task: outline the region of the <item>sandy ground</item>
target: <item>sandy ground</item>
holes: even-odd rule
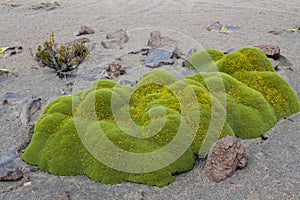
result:
[[[95,48],[91,53],[90,59],[81,65],[81,70],[89,69],[102,63],[109,62],[131,50],[146,46],[150,31],[159,30],[164,34],[179,41],[179,46],[185,54],[191,47],[204,48],[214,48],[225,51],[231,48],[237,49],[247,45],[274,44],[280,46],[282,55],[286,56],[293,64],[290,69],[282,68],[280,72],[289,82],[300,97],[300,64],[299,49],[300,33],[273,35],[267,32],[273,29],[288,29],[300,24],[300,3],[296,0],[281,1],[277,0],[260,1],[256,0],[247,2],[236,0],[222,1],[168,0],[164,1],[155,0],[150,3],[135,0],[129,1],[122,0],[112,1],[86,0],[59,1],[60,6],[52,10],[42,9],[35,10],[31,8],[40,4],[40,1],[1,1],[0,2],[0,47],[22,45],[24,49],[22,53],[6,58],[0,58],[0,68],[6,68],[15,71],[16,75],[0,75],[0,97],[1,103],[6,92],[13,92],[21,94],[29,98],[41,97],[43,107],[51,99],[60,95],[62,90],[68,93],[89,86],[90,82],[85,82],[76,76],[66,79],[59,79],[51,69],[39,67],[30,55],[28,48],[36,48],[38,44],[48,38],[50,33],[54,32],[59,43],[68,42],[78,38],[74,35],[82,25],[90,26],[95,30],[95,34],[86,36],[90,39]],[[300,113],[280,121],[267,134],[270,138],[264,142],[260,139],[242,141],[246,146],[249,159],[248,167],[236,173],[232,178],[220,183],[213,183],[206,178],[202,170],[204,163],[198,163],[192,171],[177,176],[177,180],[168,186],[161,188],[129,183],[125,183],[114,185],[107,185],[93,182],[84,176],[64,177],[53,176],[44,172],[33,172],[26,174],[22,180],[14,182],[0,182],[0,199],[52,199],[62,192],[67,192],[71,199],[300,199],[300,147],[299,143],[300,123]],[[9,151],[18,147],[23,143],[27,136],[26,127],[21,124],[17,114],[21,111],[20,105],[8,106],[3,104],[0,108],[0,135],[1,141],[0,156],[4,155]],[[122,50],[103,50],[99,44],[104,39],[106,34],[119,28],[127,29],[130,39]],[[241,32],[226,35],[214,32],[208,32],[205,27],[218,20],[224,24],[235,24],[241,26]],[[75,83],[72,90],[66,85],[71,82]]]

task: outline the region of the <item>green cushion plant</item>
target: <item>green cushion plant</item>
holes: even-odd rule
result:
[[[26,162],[38,166],[40,170],[47,171],[56,175],[68,175],[85,174],[93,180],[110,184],[128,181],[150,185],[163,186],[168,184],[175,180],[175,175],[192,169],[195,163],[195,155],[202,155],[207,153],[212,143],[222,136],[230,135],[242,138],[257,138],[273,127],[277,120],[300,111],[300,104],[296,94],[285,80],[275,73],[269,61],[259,49],[252,47],[247,47],[238,51],[225,55],[215,50],[199,51],[192,55],[190,62],[197,69],[202,68],[202,72],[178,80],[171,73],[160,69],[154,70],[144,75],[135,87],[123,86],[111,80],[100,80],[96,82],[87,90],[78,92],[70,96],[62,96],[49,103],[45,108],[42,115],[37,121],[32,139],[22,157]],[[210,60],[202,60],[204,54],[213,56]],[[205,71],[205,65],[211,69]],[[134,157],[139,154],[145,157]]]

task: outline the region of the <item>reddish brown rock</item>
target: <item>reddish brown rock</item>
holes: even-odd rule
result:
[[[212,146],[208,155],[207,161],[204,169],[207,176],[211,181],[218,182],[222,181],[232,176],[236,170],[244,168],[247,164],[247,159],[245,154],[245,150],[242,144],[237,140],[231,136],[225,136],[219,140]]]
[[[89,34],[93,34],[94,32],[94,30],[86,26],[81,26],[81,28],[77,34],[75,35],[77,36]]]
[[[121,64],[116,63],[113,63],[109,64],[109,65],[105,67],[104,71],[101,73],[102,77],[102,78],[109,79],[113,79],[115,77],[120,77],[118,76],[122,75],[126,73],[126,67],[121,65]]]
[[[262,45],[258,46],[255,46],[263,50],[266,56],[270,58],[272,58],[276,60],[277,59],[279,59],[280,55],[280,50],[279,46],[273,45]]]

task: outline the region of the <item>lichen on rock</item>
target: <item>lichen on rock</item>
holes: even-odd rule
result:
[[[139,80],[138,84],[132,87],[121,85],[111,80],[100,80],[94,83],[89,89],[77,92],[71,96],[65,96],[55,99],[46,106],[42,115],[37,122],[32,140],[22,156],[26,162],[38,166],[40,170],[48,171],[56,175],[66,175],[85,174],[93,180],[111,184],[127,181],[151,185],[164,186],[175,180],[175,175],[193,169],[196,154],[207,153],[214,142],[226,135],[243,138],[257,138],[273,127],[278,119],[300,111],[300,104],[297,96],[287,82],[275,73],[271,64],[261,50],[253,47],[248,47],[226,55],[210,49],[207,54],[213,55],[209,62],[202,62],[198,63],[203,70],[197,74],[188,76],[178,80],[169,72],[160,69],[154,70],[146,74]],[[196,65],[198,60],[197,56],[202,57],[202,52],[197,52],[192,56]],[[205,70],[205,63],[209,68],[213,64],[219,71]]]

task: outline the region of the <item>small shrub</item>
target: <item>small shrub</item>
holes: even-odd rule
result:
[[[85,45],[84,43],[79,42],[75,42],[68,44],[62,44],[59,46],[55,43],[54,34],[55,33],[52,33],[49,40],[45,40],[43,44],[38,46],[36,53],[36,60],[43,65],[55,69],[56,72],[59,77],[63,77],[67,74],[65,73],[75,69],[82,63],[89,53],[88,49]]]

